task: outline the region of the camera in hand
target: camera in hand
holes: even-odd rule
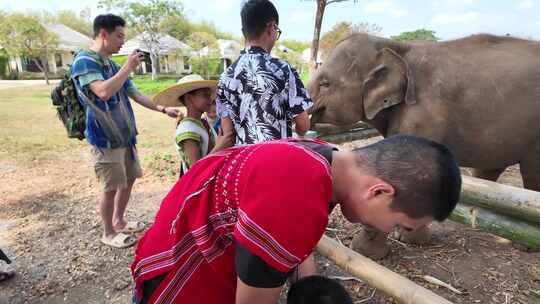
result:
[[[140,60],[143,60],[145,55],[144,56],[144,52],[139,49],[135,49],[135,51]]]

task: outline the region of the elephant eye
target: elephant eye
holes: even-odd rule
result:
[[[326,79],[322,79],[319,84],[322,87],[328,87],[330,86],[330,82]]]

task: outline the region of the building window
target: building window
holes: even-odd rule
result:
[[[26,66],[30,65],[32,61],[28,56],[23,55],[22,57],[21,55],[21,62],[24,70],[26,67]]]
[[[167,58],[167,57],[168,56],[164,55],[160,57],[156,57],[158,58],[158,63],[157,68],[158,66],[158,72],[166,72]]]
[[[63,65],[62,59],[62,55],[60,53],[56,53],[55,56],[56,67],[62,67]]]
[[[184,56],[183,55],[183,60],[184,70],[188,70],[190,69],[189,58],[190,57]]]
[[[21,61],[23,70],[29,72],[41,72],[41,70],[36,63],[33,58],[24,55],[22,56],[21,57]],[[41,60],[42,59],[36,59],[43,68],[48,68],[44,66]]]

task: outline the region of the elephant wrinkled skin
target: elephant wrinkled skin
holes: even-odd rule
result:
[[[540,191],[540,57],[540,43],[516,38],[481,35],[446,42],[400,43],[363,34],[356,34],[339,43],[309,83],[308,90],[316,104],[311,110],[313,123],[332,123],[338,125],[349,125],[361,120],[371,124],[384,136],[406,133],[426,137],[445,144],[453,151],[461,166],[476,168],[476,176],[495,180],[507,166],[519,163],[526,188]]]
[[[370,124],[385,137],[397,134],[412,134],[429,138],[444,144],[452,150],[461,166],[474,168],[474,175],[481,178],[496,180],[506,167],[519,163],[525,187],[540,192],[540,42],[508,37],[502,37],[483,34],[446,42],[431,42],[401,43],[364,34],[355,34],[339,43],[322,66],[312,78],[308,86],[309,92],[316,105],[311,109],[312,123],[330,123],[338,125],[349,125],[361,120]]]

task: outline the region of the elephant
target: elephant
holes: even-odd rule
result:
[[[308,84],[308,91],[315,104],[310,110],[312,127],[318,123],[329,123],[341,126],[351,125],[361,120],[371,125],[384,137],[400,134],[412,134],[428,138],[448,146],[461,166],[473,168],[473,176],[495,181],[508,166],[519,164],[525,189],[540,191],[540,42],[506,36],[479,34],[460,39],[442,42],[416,42],[404,43],[365,34],[354,34],[338,43],[322,66],[315,73]],[[367,233],[365,240],[381,240],[381,237]]]

